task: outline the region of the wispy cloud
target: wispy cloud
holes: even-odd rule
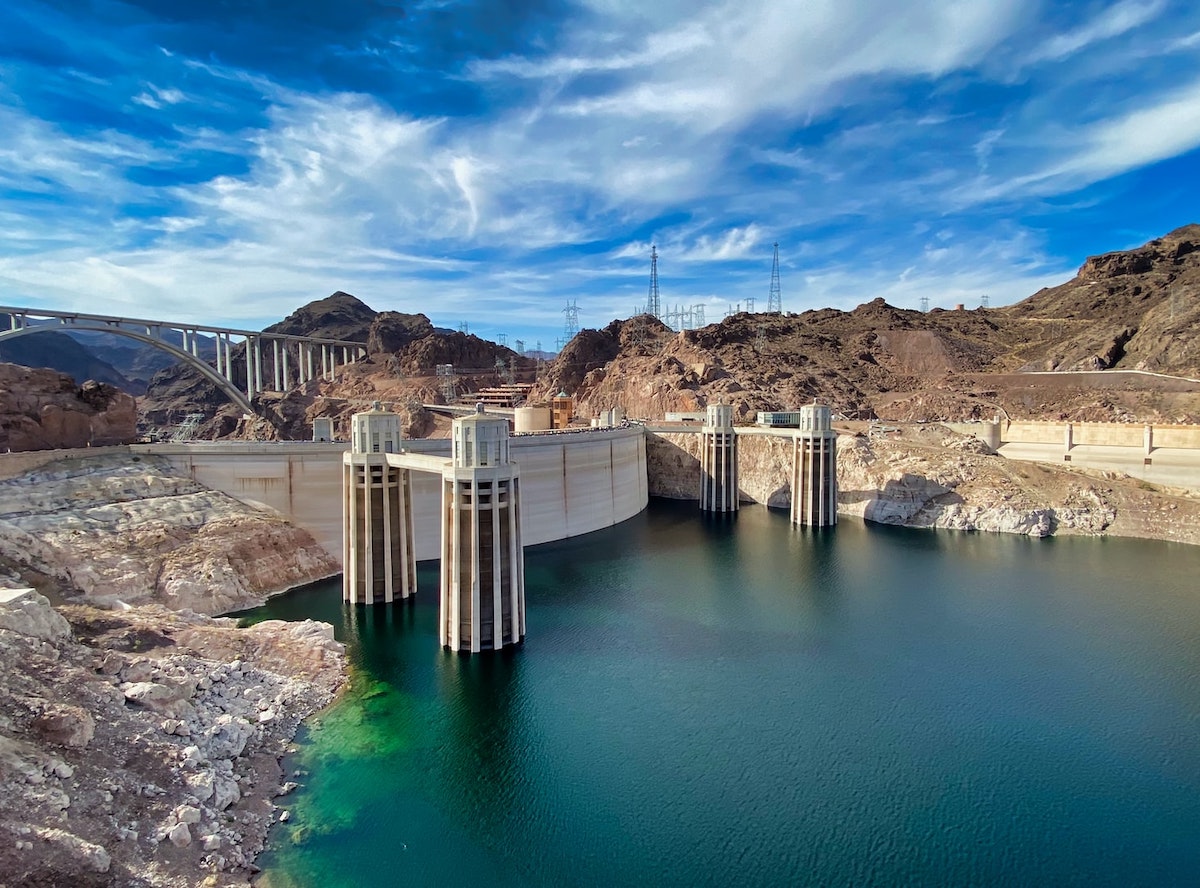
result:
[[[435,321],[553,341],[561,330],[563,301],[578,297],[585,324],[599,326],[645,302],[650,243],[659,247],[665,301],[720,307],[766,296],[772,242],[782,244],[786,308],[849,307],[880,295],[899,304],[1012,301],[1070,273],[1085,255],[1190,220],[1197,186],[1157,180],[1159,167],[1200,149],[1200,82],[1196,78],[1200,9],[1170,0],[1129,0],[1069,9],[1029,0],[830,3],[590,0],[563,9],[506,7],[513,32],[477,24],[495,9],[463,1],[451,18],[435,3],[413,8],[404,21],[354,4],[341,16],[319,10],[276,25],[260,12],[205,5],[187,27],[115,4],[69,16],[30,0],[0,10],[0,34],[20,25],[39,39],[0,52],[0,274],[9,297],[94,307],[99,300],[145,316],[161,309],[199,320],[271,321],[336,288],[354,292],[376,307],[429,312]]]
[[[1166,8],[1166,0],[1124,0],[1101,11],[1099,15],[1080,27],[1064,33],[1056,34],[1044,41],[1030,53],[1026,60],[1030,63],[1061,60],[1093,44],[1118,37],[1158,17]]]

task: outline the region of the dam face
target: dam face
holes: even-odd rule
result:
[[[511,439],[511,460],[519,465],[522,496],[521,535],[523,545],[533,545],[571,537],[612,526],[644,511],[648,501],[645,434],[640,426],[517,436]],[[129,452],[159,454],[201,483],[227,493],[240,500],[277,510],[311,533],[335,558],[342,559],[342,489],[343,455],[349,448],[349,443],[283,442],[193,442],[132,445]],[[419,560],[440,558],[442,480],[436,474],[412,472],[411,481],[415,557]],[[405,452],[451,459],[450,439],[415,439],[404,441]]]

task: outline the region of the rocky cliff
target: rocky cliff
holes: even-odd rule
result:
[[[204,487],[171,469],[164,459],[119,453],[95,458],[59,460],[17,477],[0,481],[0,566],[7,564],[34,583],[40,578],[53,583],[65,598],[110,605],[118,599],[126,604],[161,603],[172,609],[217,614],[258,604],[270,593],[338,573],[339,565],[310,535],[273,512],[254,509],[224,494]]]
[[[1164,539],[1200,545],[1200,497],[1183,491],[1161,490],[1124,476],[1006,460],[991,453],[983,443],[935,425],[896,429],[878,437],[843,433],[838,440],[839,513],[880,523],[925,528],[1014,533],[1040,537],[1055,534],[1112,535]],[[786,436],[739,435],[739,487],[743,500],[781,508],[790,507],[791,446]],[[647,453],[651,495],[696,500],[699,486],[699,434],[658,432],[648,436]]]
[[[338,572],[338,565],[309,535],[272,512],[256,510],[175,473],[166,461],[111,448],[103,454],[52,460],[0,482],[0,705],[0,880],[7,885],[154,886],[247,885],[270,824],[281,816],[274,799],[290,789],[278,764],[301,719],[327,704],[345,677],[345,660],[328,624],[271,622],[240,630],[233,620],[203,616],[257,604],[268,594]],[[6,592],[5,588],[34,585],[66,603],[54,608],[37,592]]]
[[[55,371],[0,363],[0,452],[71,448],[126,443],[135,440],[137,420],[134,398],[109,384],[89,381],[77,386],[71,377]]]
[[[344,655],[328,624],[270,622],[240,631],[232,622],[150,606],[115,612],[75,606],[56,611],[37,592],[0,592],[0,670],[5,678],[0,701],[0,877],[7,886],[116,886],[132,888],[247,885],[270,824],[283,817],[276,800],[292,788],[278,765],[302,718],[327,704],[342,681]]]

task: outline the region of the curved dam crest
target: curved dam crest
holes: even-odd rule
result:
[[[522,533],[527,546],[585,534],[621,523],[645,510],[651,490],[647,470],[647,437],[641,427],[518,436],[512,439],[513,461],[520,465],[523,490]],[[349,443],[281,442],[194,443],[134,445],[132,451],[162,455],[197,481],[243,500],[276,509],[313,534],[319,543],[340,560],[342,549],[341,475],[343,455]],[[416,557],[420,560],[438,559],[440,539],[441,477],[416,471],[413,475],[413,503]],[[413,439],[403,442],[408,452],[450,458],[450,439]]]

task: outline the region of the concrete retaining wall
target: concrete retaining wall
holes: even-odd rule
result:
[[[1154,425],[1115,423],[1014,421],[1000,431],[1002,444],[1056,444],[1065,447],[1069,428],[1072,446],[1098,446],[1143,447],[1146,441],[1146,431],[1149,427],[1153,448],[1200,449],[1200,425]]]
[[[53,450],[27,451],[0,454],[0,480],[12,478],[31,472],[50,462],[63,459],[94,457],[107,454],[129,452],[129,445],[114,445],[112,446]]]
[[[1152,429],[1153,446],[1165,448],[1192,449],[1200,450],[1200,426],[1190,425],[1154,425]]]

